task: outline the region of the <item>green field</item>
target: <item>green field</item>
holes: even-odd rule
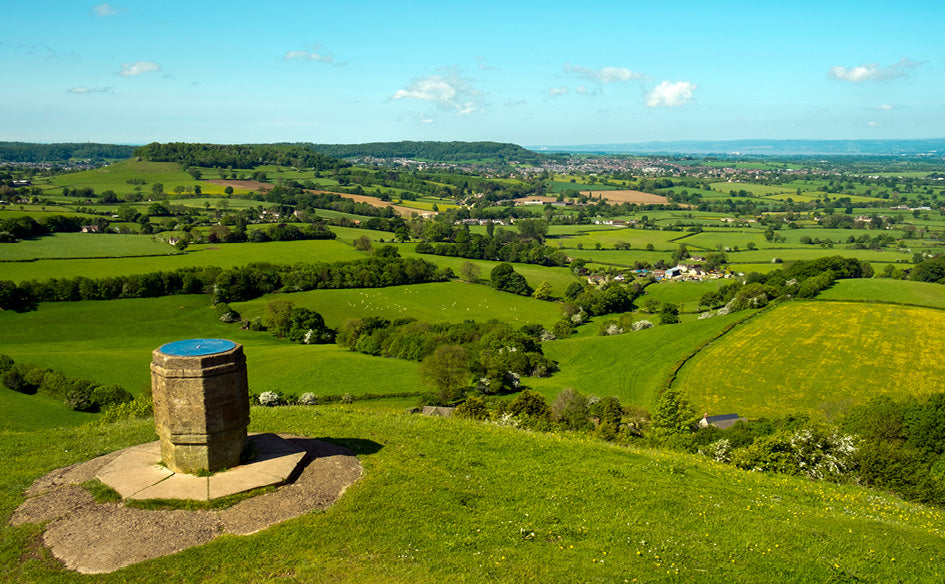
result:
[[[658,393],[670,375],[675,364],[694,352],[703,343],[711,339],[727,326],[749,317],[751,313],[746,311],[702,320],[687,319],[683,324],[659,325],[659,315],[640,315],[658,326],[653,328],[609,337],[583,336],[543,343],[546,356],[560,363],[560,371],[548,378],[529,379],[528,383],[551,399],[562,389],[569,387],[584,393],[600,396],[617,396],[624,404],[634,404],[652,408],[656,403]],[[592,330],[598,329],[594,321],[586,325]]]
[[[770,186],[752,183],[734,182],[717,182],[711,184],[712,188],[719,193],[724,193],[731,197],[730,191],[737,192],[743,190],[757,197],[762,197],[791,191],[790,189],[783,186]]]
[[[839,280],[818,295],[818,299],[829,300],[841,300],[875,302],[923,306],[945,309],[945,292],[941,284],[877,278],[875,279],[853,279]]]
[[[561,243],[563,248],[571,250],[576,249],[578,244],[582,245],[585,251],[595,249],[595,244],[600,243],[604,248],[613,249],[616,243],[621,242],[628,243],[631,249],[645,249],[648,244],[653,244],[654,249],[668,251],[677,249],[678,245],[672,240],[685,236],[684,232],[650,230],[624,228],[626,229],[618,229],[600,230],[580,233],[564,238],[554,238],[548,240],[548,244],[554,247]]]
[[[26,395],[11,391],[4,387],[0,387],[0,433],[7,431],[27,431],[60,427],[67,427],[76,426],[87,423],[96,419],[96,415],[74,411],[66,407],[62,401],[45,395]]]
[[[549,328],[560,318],[561,308],[559,304],[497,291],[489,286],[456,282],[443,282],[373,289],[319,290],[287,294],[267,295],[255,300],[231,305],[246,319],[263,315],[267,302],[276,299],[288,300],[296,304],[321,313],[329,327],[336,328],[346,320],[355,317],[377,316],[389,319],[411,318],[430,323],[476,320],[480,322],[496,319],[506,322],[517,328],[526,324],[539,323]]]
[[[252,262],[265,262],[283,264],[290,264],[298,262],[327,262],[344,261],[363,258],[364,254],[341,240],[308,240],[280,242],[217,244],[202,244],[189,246],[186,254],[159,257],[137,258],[87,259],[65,261],[51,260],[42,260],[26,263],[0,263],[0,278],[17,282],[35,279],[66,278],[81,276],[107,277],[163,271],[170,271],[184,267],[211,266],[226,268],[243,265]]]
[[[0,261],[18,261],[38,259],[117,257],[126,256],[169,255],[181,253],[175,248],[163,242],[157,241],[149,235],[94,234],[84,233],[60,233],[10,244],[0,245]],[[4,278],[4,266],[0,265],[0,279]]]
[[[369,370],[377,372],[386,382],[387,392],[417,391],[416,364],[404,361],[373,358],[334,347],[296,345],[276,339],[267,333],[243,331],[236,325],[219,322],[206,297],[197,295],[160,298],[42,304],[39,310],[29,313],[0,312],[0,354],[7,354],[15,360],[59,370],[71,377],[90,379],[102,383],[119,383],[135,394],[150,382],[149,364],[151,351],[164,343],[185,338],[229,338],[244,345],[248,356],[251,387],[256,391],[276,390],[300,393],[308,390],[311,379],[337,380],[327,385],[343,394],[344,376],[351,380],[349,394],[376,392],[373,377],[364,377],[358,371]]]
[[[889,247],[881,250],[863,249],[859,250],[845,249],[845,245],[836,245],[832,247],[822,247],[818,245],[811,245],[802,247],[782,248],[773,248],[753,250],[744,250],[727,254],[729,262],[734,264],[770,262],[771,258],[780,258],[785,262],[797,260],[811,260],[827,256],[840,255],[844,257],[851,257],[865,262],[890,263],[895,263],[899,260],[911,263],[912,256]]]
[[[60,194],[63,187],[75,188],[90,187],[98,194],[110,189],[120,195],[135,193],[135,186],[141,186],[141,193],[146,196],[150,195],[153,184],[159,183],[163,185],[165,193],[173,193],[176,186],[181,186],[188,190],[199,184],[204,194],[224,194],[224,186],[215,185],[204,180],[196,180],[181,168],[179,164],[172,162],[152,162],[129,159],[97,169],[55,176],[45,185],[38,183],[50,195]],[[128,179],[145,179],[147,184],[139,185],[129,184]],[[211,171],[206,178],[211,179],[219,178]],[[235,189],[237,193],[249,191],[242,189]]]
[[[0,454],[18,461],[0,476],[0,581],[13,583],[132,582],[460,582],[703,582],[722,570],[728,582],[935,582],[940,576],[945,513],[861,488],[742,471],[689,455],[620,447],[571,435],[532,433],[473,422],[361,411],[357,407],[330,406],[313,408],[253,408],[250,430],[283,432],[329,440],[355,449],[365,474],[327,511],[304,515],[250,536],[223,536],[205,545],[101,575],[85,576],[63,570],[39,544],[40,525],[10,526],[6,523],[31,481],[46,472],[114,450],[153,439],[153,426],[147,421],[114,425],[100,429],[64,429],[30,433],[0,432]]]
[[[792,302],[777,307],[738,327],[696,355],[681,371],[677,384],[699,409],[713,414],[736,413],[750,417],[771,417],[800,412],[817,416],[861,403],[881,394],[900,399],[908,395],[923,396],[942,390],[940,381],[945,374],[945,363],[938,357],[945,342],[945,312],[934,309],[859,303],[825,302]]]

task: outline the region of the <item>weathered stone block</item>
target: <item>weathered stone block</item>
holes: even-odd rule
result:
[[[241,454],[245,446],[249,419],[249,402],[245,358],[241,345],[221,339],[194,339],[166,344],[154,351],[151,365],[156,429],[161,443],[162,460],[173,472],[184,473],[213,472],[239,465]]]

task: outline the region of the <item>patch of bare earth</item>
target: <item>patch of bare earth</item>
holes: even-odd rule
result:
[[[664,196],[632,190],[605,190],[603,191],[582,191],[581,194],[595,197],[602,196],[607,201],[611,203],[657,204],[673,204]]]
[[[334,194],[342,197],[347,198],[359,203],[366,203],[372,206],[380,208],[391,207],[402,216],[406,217],[410,217],[412,213],[417,213],[421,215],[437,215],[432,211],[421,210],[394,204],[389,201],[384,201],[376,197],[365,195],[360,195],[319,190],[308,191],[317,194]]]
[[[351,451],[335,445],[307,438],[282,436],[307,452],[306,462],[295,480],[268,493],[247,499],[223,510],[149,510],[127,507],[120,503],[96,503],[91,494],[78,485],[93,478],[99,470],[116,457],[121,451],[54,471],[36,480],[26,493],[28,498],[14,513],[10,521],[11,525],[48,523],[42,537],[43,543],[66,568],[87,574],[112,572],[125,566],[170,554],[208,542],[222,534],[248,535],[309,512],[330,507],[363,474],[360,463]]]

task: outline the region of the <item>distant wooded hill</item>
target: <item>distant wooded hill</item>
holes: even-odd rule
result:
[[[7,162],[25,163],[54,162],[66,162],[76,160],[89,160],[93,161],[125,159],[131,156],[135,146],[92,143],[61,143],[45,144],[18,142],[0,142],[0,163]]]
[[[164,144],[152,143],[135,149],[133,155],[149,161],[160,162],[176,162],[185,167],[254,168],[260,165],[277,165],[324,170],[349,166],[349,164],[331,156],[312,150],[305,145],[291,144],[245,144],[229,145],[173,142]]]
[[[468,142],[403,141],[399,142],[380,142],[357,144],[306,144],[309,148],[320,153],[340,158],[372,157],[383,158],[405,158],[443,162],[537,162],[550,159],[550,155],[538,153],[514,144],[493,142]]]

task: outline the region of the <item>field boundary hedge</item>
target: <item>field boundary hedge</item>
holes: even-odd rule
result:
[[[758,315],[768,311],[768,306],[748,315],[744,318],[736,322],[727,325],[712,337],[703,342],[687,356],[678,361],[673,367],[660,393],[666,389],[670,388],[675,381],[680,370],[693,358],[705,348],[732,330],[737,326],[746,323]]]

